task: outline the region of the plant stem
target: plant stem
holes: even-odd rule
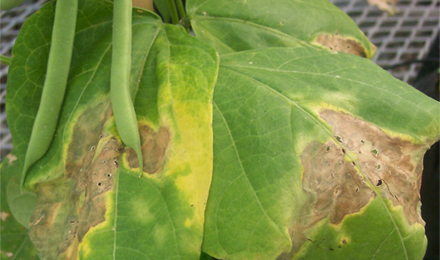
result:
[[[43,157],[49,148],[55,132],[64,98],[71,62],[75,32],[78,6],[78,0],[56,0],[55,14],[49,55],[46,76],[44,83],[40,104],[33,126],[31,135],[27,149],[21,179],[21,189],[23,189],[28,169],[36,162]]]
[[[0,55],[0,61],[1,63],[6,65],[10,65],[12,59],[13,58],[9,57],[3,55]]]
[[[181,20],[182,19],[186,16],[186,14],[185,9],[183,5],[182,0],[175,0],[177,7],[178,12]]]
[[[169,5],[170,9],[171,19],[173,24],[177,24],[179,21],[179,17],[174,0],[168,0]]]
[[[143,173],[143,159],[141,149],[141,144],[139,130],[136,116],[130,91],[131,52],[132,30],[132,0],[115,0],[114,3],[112,47],[111,80],[110,93],[113,112],[116,126],[121,139],[124,144],[134,149],[138,157],[140,172],[139,178]]]

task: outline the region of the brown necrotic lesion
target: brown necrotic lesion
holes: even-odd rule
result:
[[[168,148],[170,144],[171,136],[169,129],[165,127],[161,127],[156,131],[146,125],[141,125],[139,129],[140,129],[142,148],[141,146],[143,157],[143,171],[152,174],[161,172],[166,162],[166,153]],[[130,168],[139,168],[139,163],[136,157],[136,153],[130,148],[127,153],[127,160]]]
[[[321,34],[312,42],[319,45],[324,46],[333,51],[343,52],[353,54],[362,57],[367,57],[367,55],[364,48],[360,42],[337,34],[337,33],[333,34]]]
[[[314,223],[330,215],[330,221],[335,224],[340,223],[346,215],[357,212],[380,193],[383,198],[391,201],[394,206],[402,206],[408,223],[424,223],[418,212],[420,183],[422,171],[422,159],[427,147],[413,144],[398,137],[391,137],[374,124],[344,113],[327,110],[321,110],[319,115],[332,129],[334,137],[323,144],[316,141],[308,145],[301,156],[301,160],[304,167],[303,178],[303,189],[313,197],[312,217],[310,221]],[[345,140],[342,144],[336,137]]]
[[[38,200],[36,209],[32,216],[32,221],[29,234],[33,242],[41,253],[51,259],[63,258],[76,259],[75,255],[76,249],[87,232],[93,227],[105,221],[105,213],[107,209],[105,194],[114,188],[114,177],[118,169],[120,156],[123,151],[123,147],[120,141],[105,130],[108,122],[112,122],[112,112],[107,103],[101,103],[82,112],[74,126],[68,148],[65,165],[65,173],[56,179],[38,184],[36,188]]]
[[[313,224],[331,214],[330,221],[335,224],[340,223],[345,215],[355,213],[368,203],[373,196],[371,189],[367,186],[362,177],[356,170],[355,166],[352,162],[348,162],[344,159],[345,153],[341,147],[332,140],[327,142],[323,145],[317,142],[310,144],[306,149],[301,157],[304,168],[303,177],[303,189],[307,192],[313,194],[315,197],[311,221]],[[327,147],[331,148],[327,152]],[[305,156],[306,154],[311,156]]]

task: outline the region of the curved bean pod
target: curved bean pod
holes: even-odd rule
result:
[[[135,112],[132,99],[130,94],[129,83],[131,64],[131,39],[132,35],[131,31],[132,21],[132,0],[114,0],[113,32],[112,39],[113,44],[112,49],[111,80],[111,86],[110,90],[112,107],[116,125],[119,134],[123,142],[130,147],[136,152],[138,158],[140,171],[140,178],[143,173],[143,159],[141,149],[141,144],[139,131]]]
[[[46,75],[40,105],[35,119],[24,162],[24,166],[20,183],[22,190],[29,169],[35,162],[42,158],[49,148],[56,129],[65,93],[70,67],[75,31],[78,6],[78,0],[57,0],[56,3],[55,15],[50,48]]]

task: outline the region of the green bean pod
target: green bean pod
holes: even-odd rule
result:
[[[57,0],[50,48],[46,76],[43,88],[41,100],[39,107],[33,126],[31,135],[27,149],[20,183],[22,190],[29,169],[35,162],[42,158],[49,148],[56,129],[64,97],[69,73],[72,54],[75,31],[78,6],[78,0]]]
[[[139,130],[129,86],[130,80],[131,61],[132,15],[132,0],[114,0],[113,26],[112,45],[111,84],[110,90],[112,107],[115,121],[118,132],[124,144],[132,148],[136,153],[138,158],[140,171],[140,178],[143,173],[143,159],[141,149],[141,144]]]

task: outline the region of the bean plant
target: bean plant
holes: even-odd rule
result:
[[[13,49],[7,84],[6,111],[15,149],[1,162],[1,257],[7,259],[266,259],[423,259],[427,244],[423,220],[420,214],[420,185],[425,151],[440,138],[440,104],[395,78],[369,60],[377,50],[349,17],[326,0],[186,0],[154,0],[155,12],[133,6],[129,0],[52,0],[24,23]]]

